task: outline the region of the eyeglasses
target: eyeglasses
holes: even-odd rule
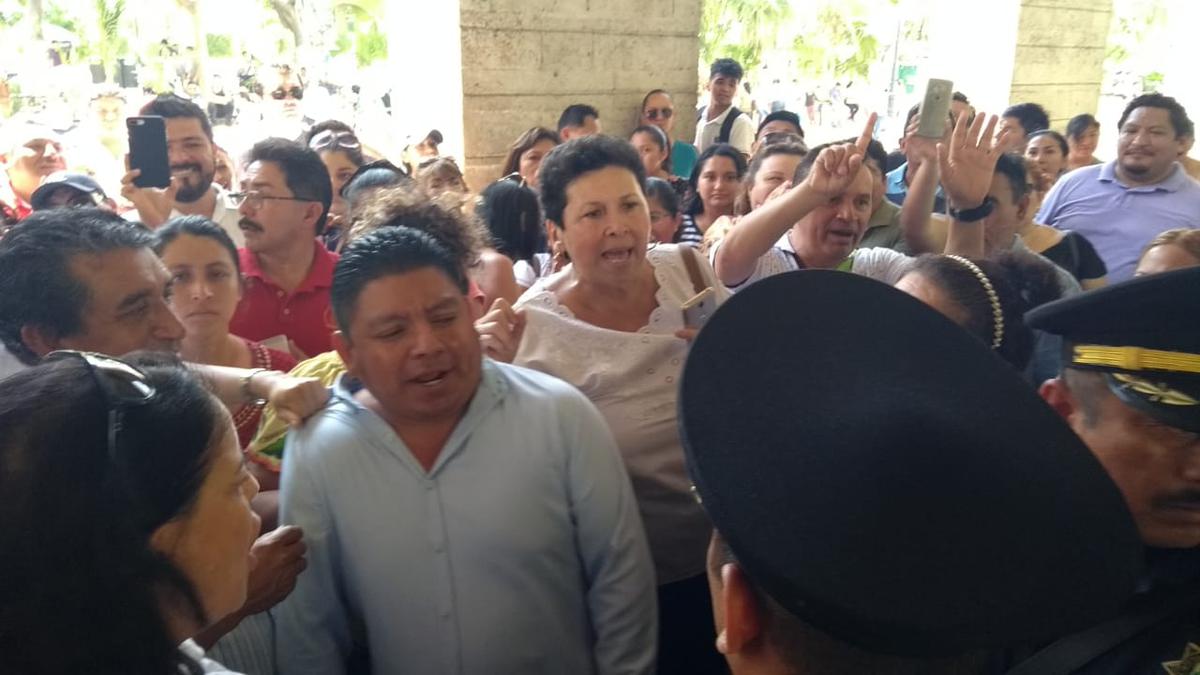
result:
[[[658,120],[661,115],[663,120],[667,120],[672,117],[674,112],[672,108],[667,107],[662,109],[649,108],[644,111],[646,118],[650,120]]]
[[[284,197],[263,195],[256,191],[247,191],[243,192],[234,192],[227,195],[235,207],[241,207],[244,203],[251,208],[256,210],[262,207],[264,202],[268,200],[283,201],[313,202],[318,200],[301,197]]]
[[[361,149],[361,143],[354,133],[350,131],[345,131],[325,130],[313,136],[309,143],[310,149],[317,151],[333,148],[340,148],[352,150],[357,150]]]
[[[100,390],[108,409],[107,452],[110,461],[116,461],[118,436],[122,426],[124,409],[147,405],[158,392],[141,370],[121,360],[97,353],[68,350],[58,350],[45,356],[42,363],[49,363],[73,358],[77,358],[84,362]]]
[[[303,99],[304,91],[301,87],[295,85],[289,88],[280,87],[271,92],[272,98],[276,100],[283,100],[289,98],[299,100]]]

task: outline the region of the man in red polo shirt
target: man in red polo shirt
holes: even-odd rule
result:
[[[317,153],[298,143],[280,138],[271,138],[255,144],[247,158],[247,167],[241,182],[241,192],[231,195],[239,206],[239,225],[245,237],[245,247],[239,251],[242,270],[246,280],[245,291],[230,326],[232,333],[251,340],[262,341],[281,335],[286,337],[297,356],[311,356],[331,350],[331,336],[334,329],[329,293],[337,255],[326,250],[316,237],[324,228],[332,197],[332,189],[326,168]]]

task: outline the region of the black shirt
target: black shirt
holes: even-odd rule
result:
[[[1096,279],[1106,276],[1107,272],[1106,266],[1088,239],[1077,232],[1067,231],[1059,242],[1041,252],[1041,254],[1069,272],[1079,281]]]

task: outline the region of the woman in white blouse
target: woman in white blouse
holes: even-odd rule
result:
[[[720,655],[714,650],[710,603],[705,576],[705,549],[712,526],[691,494],[676,419],[677,387],[695,326],[686,326],[682,305],[704,288],[713,288],[713,304],[727,297],[704,258],[687,247],[663,244],[647,249],[651,223],[644,191],[645,171],[634,148],[620,139],[598,136],[570,141],[551,152],[541,166],[541,197],[551,236],[564,247],[572,263],[557,273],[537,281],[518,301],[517,342],[511,333],[492,337],[516,348],[515,363],[557,376],[579,388],[602,411],[621,449],[639,504],[658,575],[660,618],[659,672],[724,672]]]

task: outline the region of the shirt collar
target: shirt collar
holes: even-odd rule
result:
[[[315,237],[313,241],[314,253],[309,272],[293,293],[305,293],[331,287],[334,268],[337,261],[337,255],[327,250]],[[239,254],[242,275],[246,278],[254,278],[266,283],[270,283],[258,263],[255,255],[248,249],[241,248]]]
[[[887,190],[888,194],[903,193],[907,192],[907,186],[904,181],[905,172],[907,168],[907,161],[895,169],[886,174]]]
[[[1116,173],[1118,159],[1114,159],[1102,165],[1098,177],[1098,181],[1114,183],[1129,191],[1140,192],[1154,192],[1158,191],[1175,192],[1184,187],[1190,178],[1179,163],[1175,162],[1170,173],[1162,180],[1157,183],[1139,186],[1129,186],[1122,182]]]
[[[880,204],[878,208],[873,212],[867,224],[867,229],[883,226],[890,225],[901,208],[885,198]]]
[[[723,124],[725,119],[726,119],[735,106],[731,104],[731,106],[724,111],[724,112],[713,119],[705,122],[705,125]]]

